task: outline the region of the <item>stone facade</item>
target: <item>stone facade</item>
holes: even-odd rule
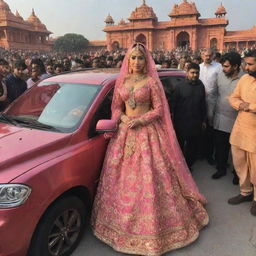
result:
[[[226,31],[226,26],[228,25],[228,21],[226,18],[226,11],[223,5],[221,4],[215,13],[215,18],[200,19],[200,14],[197,9],[195,3],[184,0],[179,4],[175,4],[169,14],[170,19],[169,21],[159,22],[157,17],[152,8],[148,6],[144,0],[143,1],[142,5],[134,10],[126,22],[122,19],[116,26],[113,19],[109,14],[105,21],[106,25],[104,29],[106,33],[106,43],[108,51],[118,48],[128,48],[132,43],[137,41],[144,43],[150,51],[161,49],[166,50],[171,50],[181,46],[185,48],[189,47],[193,50],[204,48],[215,48],[221,51],[231,47],[235,47],[238,49],[242,47],[248,47],[256,43],[256,27],[245,31]]]
[[[39,19],[35,14],[33,9],[30,17],[26,20],[23,19],[17,11],[15,15],[12,13],[7,3],[2,0],[0,0],[0,47],[7,49],[16,49],[36,51],[40,50],[44,51],[48,51],[52,49],[52,44],[49,39],[50,31],[48,31],[46,27]]]

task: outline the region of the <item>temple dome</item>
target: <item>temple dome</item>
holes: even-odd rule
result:
[[[119,25],[125,25],[126,24],[124,19],[123,18],[119,21]]]
[[[10,11],[9,5],[5,2],[2,0],[0,0],[0,9],[3,10]]]
[[[191,16],[191,15],[195,16],[200,17],[200,13],[198,11],[196,6],[194,2],[189,3],[187,0],[182,0],[184,1],[180,4],[179,5],[177,4],[174,5],[172,10],[170,14],[169,15],[170,17],[187,16]]]
[[[146,5],[145,0],[143,0],[143,4],[139,7],[134,10],[131,14],[129,18],[129,20],[133,20],[150,19],[157,20],[157,17],[153,10],[153,8]]]
[[[17,17],[21,17],[18,11],[16,10],[15,16]]]
[[[18,19],[23,20],[23,19],[17,10],[16,9],[16,14],[15,15]]]
[[[32,13],[31,14],[27,20],[27,22],[31,24],[35,29],[36,30],[41,31],[39,30],[47,31],[46,27],[35,14],[34,9],[32,9]]]
[[[105,23],[108,24],[114,24],[114,21],[111,15],[109,13],[105,20]]]
[[[23,20],[21,16],[19,17],[14,15],[11,11],[8,4],[5,1],[1,0],[0,1],[0,20],[4,20],[8,23],[9,22],[22,22]]]
[[[35,24],[40,24],[41,22],[37,16],[35,14],[34,9],[32,9],[32,13],[31,14],[27,20],[29,22]]]
[[[226,15],[226,13],[227,13],[225,8],[222,4],[221,2],[221,4],[218,8],[215,13],[216,16],[221,15]]]

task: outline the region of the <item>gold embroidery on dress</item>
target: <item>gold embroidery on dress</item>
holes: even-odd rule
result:
[[[130,157],[135,151],[135,147],[136,139],[135,134],[132,130],[129,135],[127,137],[126,144],[125,142],[124,157],[126,158]]]
[[[129,99],[127,101],[128,105],[133,109],[137,108],[136,107],[136,104],[134,92],[135,91],[131,90]]]
[[[104,241],[115,249],[122,252],[127,253],[133,253],[145,255],[157,255],[165,253],[165,252],[179,248],[189,244],[195,240],[199,235],[198,231],[202,228],[203,225],[208,223],[208,218],[205,218],[205,214],[202,214],[203,222],[205,224],[201,225],[193,221],[189,220],[181,226],[178,226],[157,234],[147,235],[138,235],[134,234],[130,235],[125,234],[120,230],[118,228],[110,227],[104,223],[98,223],[96,224],[98,232],[93,233],[100,239]],[[126,239],[121,239],[123,241],[121,244],[115,242],[120,240],[120,236],[121,237]]]

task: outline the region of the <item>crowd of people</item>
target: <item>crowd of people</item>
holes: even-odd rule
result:
[[[0,58],[6,60],[11,66],[19,60],[23,60],[29,69],[32,59],[39,59],[43,62],[46,69],[49,74],[57,74],[64,71],[85,68],[120,68],[125,55],[128,49],[120,49],[109,51],[105,48],[99,48],[97,49],[89,48],[85,51],[81,53],[71,53],[49,52],[36,52],[25,50],[6,50],[0,47]],[[178,68],[183,69],[186,63],[188,62],[202,63],[201,53],[203,49],[199,49],[194,51],[188,47],[177,47],[176,49],[170,50],[156,50],[152,52],[152,56],[158,67],[169,68]],[[256,45],[252,45],[250,49],[244,48],[239,50],[238,53],[243,57],[248,50],[256,49]],[[221,55],[219,52],[215,52],[214,60],[219,61]],[[236,49],[230,49],[223,52],[230,51],[236,51]]]
[[[38,53],[0,50],[0,111],[4,110],[7,106],[33,85],[44,78],[64,72],[86,68],[122,68],[117,81],[112,106],[112,118],[120,122],[117,134],[112,137],[109,145],[93,210],[92,223],[95,235],[118,250],[127,253],[158,255],[170,250],[187,245],[196,239],[200,229],[208,223],[208,215],[204,208],[206,200],[199,192],[191,176],[194,163],[200,158],[205,158],[209,164],[216,166],[216,171],[211,178],[216,180],[226,175],[229,165],[233,166],[233,184],[240,184],[240,194],[228,200],[229,204],[233,205],[252,200],[250,211],[256,217],[256,86],[256,48],[241,52],[232,51],[221,54],[210,49],[203,49],[195,53],[188,49],[184,52],[179,49],[171,51],[155,51],[151,53],[141,44],[136,44],[128,50],[118,50],[111,52],[104,50],[79,54],[63,55],[55,53]],[[178,68],[186,71],[186,79],[178,83],[169,97],[169,107],[155,68]],[[189,235],[185,238],[177,232],[170,231],[175,228],[183,231]],[[145,193],[146,201],[141,201],[139,191]],[[228,161],[231,148],[233,164]],[[190,225],[185,224],[185,219],[190,221]],[[169,209],[176,209],[175,214]]]
[[[256,171],[256,145],[255,141],[256,121],[255,109],[256,101],[256,50],[251,50],[245,53],[244,58],[237,52],[231,52],[223,54],[220,59],[221,64],[214,60],[214,53],[211,49],[207,49],[202,52],[202,58],[203,62],[199,64],[190,63],[187,68],[187,78],[185,82],[181,82],[176,87],[171,100],[171,112],[178,140],[188,165],[192,172],[192,165],[198,157],[202,157],[206,158],[209,164],[216,166],[216,172],[212,175],[212,179],[219,179],[227,173],[230,148],[232,152],[233,168],[233,184],[240,184],[240,194],[228,200],[228,203],[233,205],[248,201],[252,201],[250,212],[256,217],[256,191],[255,187],[256,183],[255,177]]]

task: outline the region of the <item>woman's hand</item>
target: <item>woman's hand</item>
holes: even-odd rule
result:
[[[138,119],[134,119],[132,120],[131,120],[127,123],[129,128],[135,128],[140,125],[141,125],[141,121]]]
[[[121,121],[126,124],[129,124],[127,123],[131,120],[130,119],[127,115],[123,114],[121,117]]]

